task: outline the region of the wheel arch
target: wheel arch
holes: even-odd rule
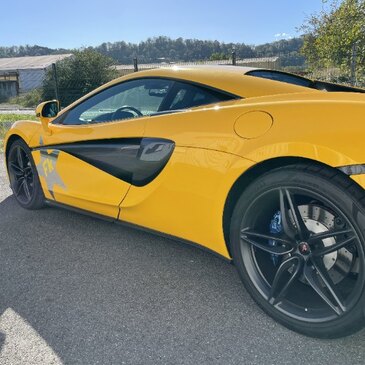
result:
[[[23,138],[19,135],[17,134],[14,134],[10,135],[6,142],[5,149],[5,157],[6,163],[7,165],[8,156],[10,148],[13,143],[18,140],[23,140],[25,142]]]
[[[228,253],[232,256],[230,245],[230,222],[237,200],[247,187],[258,178],[269,171],[279,168],[297,164],[307,165],[309,170],[314,172],[322,170],[325,168],[330,172],[340,174],[349,179],[348,175],[333,167],[324,163],[309,158],[301,157],[291,157],[278,157],[265,160],[254,165],[240,175],[231,188],[226,199],[223,212],[223,229],[224,237],[227,247]]]
[[[15,140],[19,139],[23,140],[29,147],[31,141],[35,134],[39,131],[41,127],[40,123],[36,121],[26,120],[21,120],[14,123],[8,131],[5,136],[4,141],[4,145],[5,157],[7,157],[7,154],[11,145]]]

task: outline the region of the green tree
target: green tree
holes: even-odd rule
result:
[[[212,61],[227,60],[230,58],[224,53],[222,52],[215,52],[213,53],[212,53],[209,59]]]
[[[304,38],[304,42],[301,52],[306,56],[309,66],[313,69],[321,67],[339,67],[346,74],[352,76],[353,81],[365,71],[365,0],[344,0],[340,2],[332,0],[333,1],[322,1],[327,4],[325,9],[318,14],[311,15],[301,28],[305,33]]]
[[[87,93],[118,76],[117,72],[111,66],[115,63],[112,59],[101,54],[91,49],[87,49],[80,51],[76,51],[72,57],[60,61],[56,63],[60,102],[62,106],[66,106]],[[55,98],[54,85],[54,78],[52,70],[49,70],[46,76],[43,87],[43,96],[44,100]]]

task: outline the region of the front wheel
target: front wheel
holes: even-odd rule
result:
[[[38,174],[29,148],[26,143],[19,139],[11,144],[7,158],[7,164],[11,188],[17,201],[23,208],[30,209],[38,209],[44,206],[44,195],[39,180]]]
[[[316,169],[311,166],[302,165],[280,168],[267,173],[257,179],[244,192],[237,203],[232,216],[230,237],[233,259],[244,285],[261,308],[286,327],[309,336],[324,338],[334,338],[348,335],[362,328],[365,324],[364,312],[365,298],[365,260],[364,231],[365,225],[364,192],[348,178],[325,168]]]

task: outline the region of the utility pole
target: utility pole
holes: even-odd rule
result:
[[[59,92],[58,81],[56,65],[55,63],[52,63],[52,69],[54,84],[54,88],[55,96],[56,100],[59,100]]]
[[[357,59],[357,46],[356,42],[354,42],[352,48],[351,67],[351,85],[354,86],[355,86],[357,82],[356,77]]]
[[[138,72],[138,62],[137,58],[135,58],[133,59],[134,65],[134,72]]]
[[[236,51],[234,47],[232,50],[232,65],[236,66]]]

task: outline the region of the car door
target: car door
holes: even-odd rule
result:
[[[206,141],[206,138],[216,140],[223,135],[215,133],[216,125],[224,125],[225,119],[219,116],[219,108],[215,107],[223,102],[231,102],[237,97],[204,86],[176,80],[162,108],[167,115],[163,118],[150,117],[146,123],[146,135],[151,136],[157,135],[161,138],[175,141],[174,151],[168,163],[158,177],[146,186],[132,186],[121,204],[121,210],[119,219],[141,226],[182,238],[192,242],[199,243],[223,255],[228,255],[222,229],[222,214],[227,194],[233,183],[248,165],[244,160],[230,153],[224,153],[214,148],[206,148],[190,144],[193,142]],[[236,165],[237,160],[244,161]],[[233,127],[229,133],[234,134]]]
[[[39,138],[38,147],[34,148],[32,153],[35,161],[43,190],[48,200],[115,218],[119,216],[119,205],[126,195],[130,186],[134,171],[136,159],[143,140],[146,119],[152,114],[158,112],[172,82],[164,79],[143,78],[126,81],[107,88],[82,101],[56,118],[49,126],[49,132],[43,131],[34,138]]]

